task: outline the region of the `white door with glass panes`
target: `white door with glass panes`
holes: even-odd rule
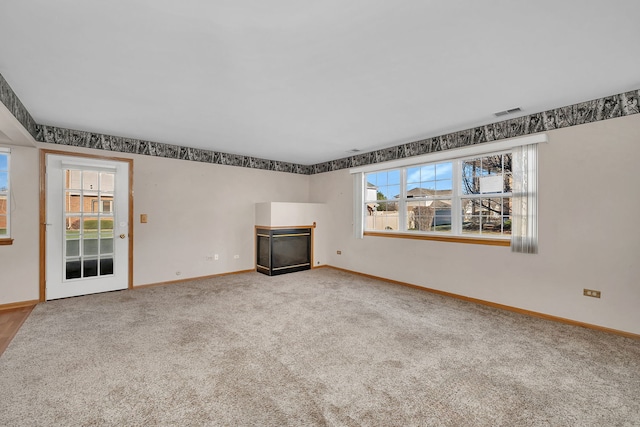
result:
[[[129,163],[97,159],[83,158],[49,154],[46,161],[46,300],[124,289],[128,288],[129,228]]]

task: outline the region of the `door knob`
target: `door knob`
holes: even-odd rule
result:
[[[122,239],[124,239],[126,237],[125,234],[121,234],[118,236]]]

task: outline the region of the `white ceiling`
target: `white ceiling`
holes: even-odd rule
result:
[[[0,5],[0,71],[38,123],[304,164],[311,164],[349,156],[352,148],[369,151],[497,121],[492,113],[519,106],[527,114],[640,88],[640,0],[459,0],[455,1],[415,0],[108,0],[1,0]]]

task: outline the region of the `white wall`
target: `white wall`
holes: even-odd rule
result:
[[[157,158],[146,156],[136,156],[134,160],[135,252],[134,281],[136,285],[250,269],[255,269],[254,203],[270,201],[306,202],[308,197],[309,176],[236,167]],[[142,213],[148,214],[148,224],[141,224],[138,217]],[[207,261],[207,257],[217,253],[219,260]]]
[[[23,301],[37,300],[39,296],[39,178],[38,167],[38,151],[34,148],[15,146],[11,146],[11,190],[12,194],[11,233],[14,240],[13,245],[7,246],[0,246],[0,305]]]
[[[353,180],[346,169],[312,176],[310,186],[315,202],[327,203],[331,245],[328,263],[334,266],[529,310],[634,333],[640,333],[640,228],[637,163],[640,158],[640,115],[626,117],[548,132],[550,144],[541,144],[539,152],[540,190],[540,253],[536,255],[514,254],[504,247],[378,237],[355,238],[352,227],[353,197]],[[601,300],[582,296],[583,288],[602,290]]]
[[[41,148],[134,159],[134,286],[250,269],[255,268],[254,244],[254,203],[269,201],[307,202],[309,192],[309,176],[244,168],[84,149],[46,144],[38,144]],[[12,153],[12,181],[15,200],[12,224],[14,242],[13,246],[0,246],[0,305],[39,299],[39,160],[38,149],[15,147]],[[140,224],[140,213],[148,214],[148,223]],[[220,259],[208,261],[207,257],[218,253]]]
[[[550,144],[540,146],[540,253],[536,255],[511,254],[509,248],[427,241],[372,237],[354,239],[352,227],[353,191],[352,178],[346,170],[308,176],[91,150],[83,150],[45,144],[38,147],[134,158],[135,219],[134,284],[139,285],[254,268],[254,204],[269,201],[326,203],[326,257],[322,263],[534,311],[634,333],[640,333],[640,265],[637,258],[640,253],[640,200],[638,196],[636,164],[640,156],[640,114],[549,132]],[[0,305],[38,299],[38,178],[38,152],[35,148],[15,147],[12,157],[15,210],[12,218],[14,245],[0,247]],[[582,296],[582,288],[602,290],[602,299],[595,299]],[[138,223],[141,212],[150,215],[148,224]],[[219,253],[218,262],[205,260],[208,255]]]

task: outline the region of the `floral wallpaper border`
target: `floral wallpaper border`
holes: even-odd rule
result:
[[[36,140],[48,143],[79,147],[105,150],[115,152],[128,153],[209,163],[300,174],[310,174],[310,166],[240,155],[149,141],[56,127],[43,125],[39,125]]]
[[[478,144],[568,127],[640,113],[640,89],[624,93],[532,114],[490,124],[396,146],[317,164],[311,166],[311,174],[313,174],[378,163]]]
[[[1,74],[0,75],[0,100],[8,109],[11,113],[23,126],[35,139],[37,132],[37,124],[23,104]]]

